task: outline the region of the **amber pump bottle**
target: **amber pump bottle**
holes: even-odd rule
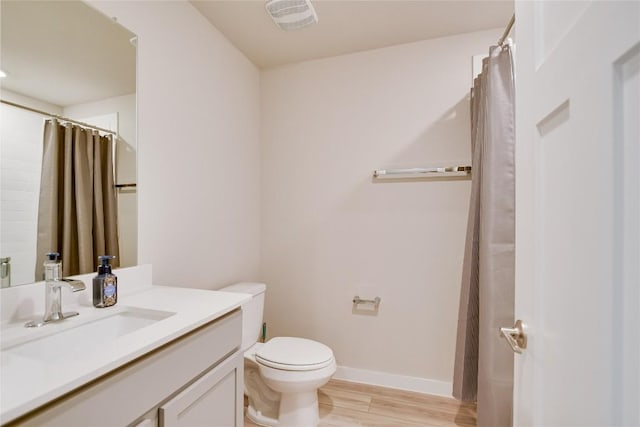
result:
[[[115,256],[107,255],[97,257],[100,263],[98,267],[98,275],[93,280],[93,305],[98,308],[103,308],[112,306],[117,303],[117,277],[112,272],[112,267],[109,263],[110,260],[115,258]]]

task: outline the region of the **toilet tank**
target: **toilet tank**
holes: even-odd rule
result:
[[[242,311],[242,319],[243,323],[242,330],[242,351],[245,351],[259,340],[260,335],[263,322],[264,302],[264,298],[266,287],[265,283],[246,282],[238,283],[219,289],[219,291],[239,293],[244,293],[252,295],[252,299],[241,305]]]

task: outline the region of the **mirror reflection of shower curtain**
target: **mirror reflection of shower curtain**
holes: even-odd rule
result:
[[[116,256],[114,267],[119,266],[119,249],[117,225],[117,212],[113,160],[113,135],[101,136],[96,132],[73,124],[62,124],[56,119],[45,120],[41,183],[39,200],[36,271],[36,280],[42,280],[44,256],[49,252],[59,252],[63,263],[63,276],[89,273],[96,270],[97,256],[107,254]]]
[[[509,346],[499,335],[499,327],[514,325],[515,259],[515,101],[513,53],[509,44],[503,47],[491,46],[489,57],[483,61],[483,72],[475,79],[471,99],[471,133],[473,157],[473,176],[460,299],[453,391],[454,397],[466,401],[477,401],[477,423],[479,427],[512,425],[513,366],[513,353]]]

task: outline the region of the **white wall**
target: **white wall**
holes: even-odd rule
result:
[[[267,285],[266,316],[269,337],[281,335],[304,336],[324,342],[333,348],[340,366],[434,381],[423,385],[423,391],[439,392],[452,381],[457,315],[470,186],[470,180],[372,183],[373,169],[465,163],[470,165],[469,100],[472,55],[485,52],[500,36],[501,28],[296,64],[263,72],[261,77],[262,147],[262,276]],[[382,297],[378,316],[353,314],[351,301],[355,294],[363,298]]]
[[[76,119],[83,122],[98,125],[88,118],[116,113],[118,117],[118,135],[116,153],[116,183],[120,184],[129,183],[136,183],[136,152],[137,148],[136,137],[136,97],[135,93],[92,102],[67,106],[63,109],[63,116]],[[135,189],[122,189],[117,191],[118,211],[118,224],[120,257],[119,264],[122,267],[137,265],[137,194]]]
[[[0,257],[11,257],[11,284],[14,285],[34,282],[36,257],[38,209],[41,171],[44,116],[22,109],[2,104],[0,108],[0,170],[2,174],[0,181],[1,206],[0,213]],[[2,89],[2,99],[56,114],[62,114],[61,107]]]
[[[155,284],[215,289],[238,280],[257,280],[259,267],[260,190],[259,71],[186,1],[156,2],[109,1],[89,1],[90,5],[113,17],[138,36],[137,80],[138,110],[138,151],[139,263],[153,263]]]

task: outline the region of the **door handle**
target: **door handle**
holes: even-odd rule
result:
[[[505,327],[500,328],[500,335],[504,337],[515,353],[521,354],[527,346],[527,338],[524,332],[523,326],[524,326],[521,320],[517,320],[513,328],[509,328]]]

